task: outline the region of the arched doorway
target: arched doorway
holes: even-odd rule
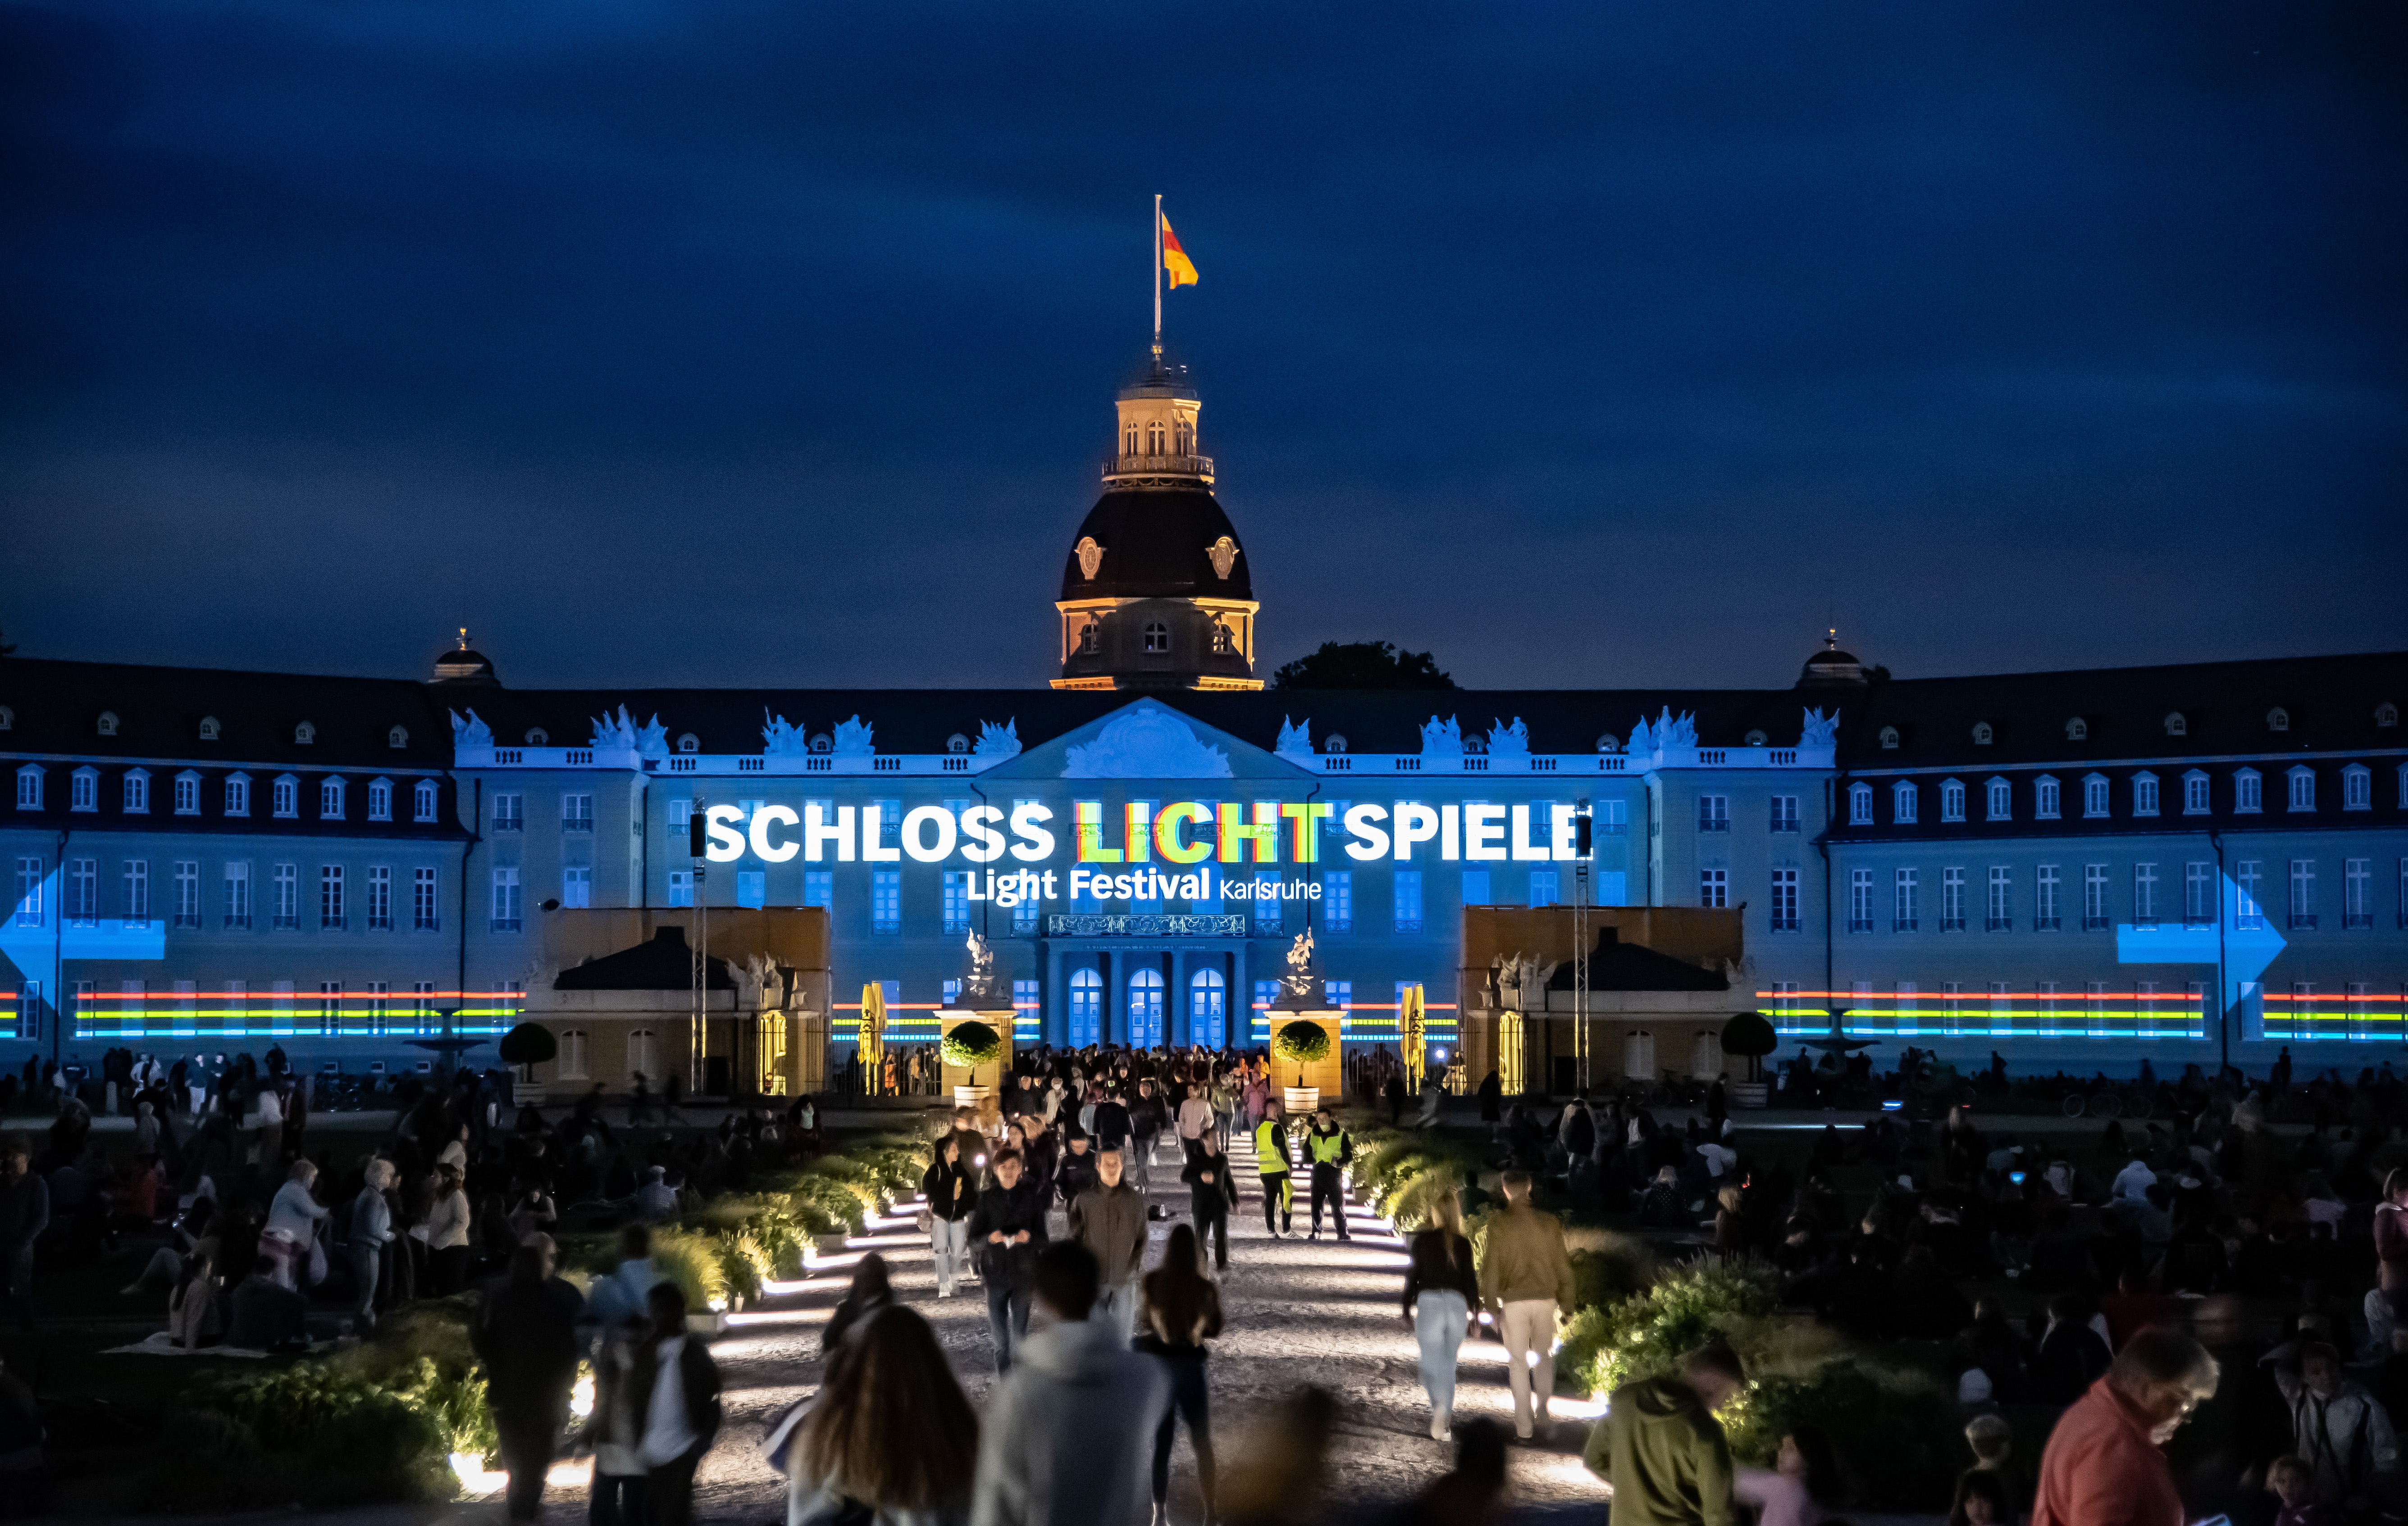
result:
[[[1226,1031],[1226,994],[1225,978],[1217,969],[1207,968],[1197,972],[1190,981],[1190,1042],[1217,1049],[1225,1047]]]
[[[1163,1040],[1164,1001],[1164,978],[1159,969],[1140,968],[1131,974],[1128,990],[1126,1042],[1133,1047],[1149,1048],[1159,1045]]]
[[[1103,983],[1100,975],[1095,967],[1082,967],[1070,977],[1068,1029],[1068,1043],[1074,1048],[1100,1043]]]

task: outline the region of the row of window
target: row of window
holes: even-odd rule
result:
[[[121,812],[134,816],[152,812],[152,777],[147,769],[130,768],[121,776]],[[102,774],[87,764],[69,774],[68,810],[79,814],[98,811]],[[204,776],[188,769],[171,777],[170,810],[176,816],[200,816]],[[278,819],[297,819],[301,816],[302,780],[288,773],[269,781],[269,816]],[[16,806],[19,810],[45,809],[47,770],[43,764],[27,763],[17,769]],[[329,776],[318,779],[318,820],[337,820],[347,818],[351,785],[344,777]],[[221,815],[244,819],[251,815],[252,779],[247,773],[234,772],[223,777]],[[395,783],[380,776],[366,783],[366,820],[386,823],[394,820]],[[424,777],[410,787],[414,822],[430,823],[437,821],[438,788],[437,780]]]
[[[2231,775],[2231,809],[2239,815],[2264,811],[2264,777],[2256,769],[2243,767]],[[2341,810],[2358,811],[2372,809],[2372,770],[2360,763],[2343,768]],[[2178,778],[2181,815],[2206,815],[2212,811],[2212,779],[2203,770],[2190,770]],[[2285,775],[2287,811],[2311,814],[2318,808],[2316,773],[2301,764]],[[2112,816],[2112,780],[2095,772],[2077,781],[2083,819],[2102,819]],[[2140,819],[2162,814],[2160,779],[2145,770],[2131,777],[2129,814]],[[2032,779],[2032,820],[2061,820],[2065,814],[2061,781],[2043,774]],[[1912,780],[1897,780],[1889,786],[1892,822],[1904,826],[1920,821],[1922,786]],[[1983,783],[1986,821],[2014,820],[2014,785],[2009,778],[1995,776]],[[1968,786],[1959,779],[1946,778],[1938,785],[1940,821],[1961,822],[1968,820]],[[1853,826],[1875,825],[1875,786],[1858,779],[1848,790],[1848,823]],[[2408,763],[2398,768],[2399,805],[2408,809]],[[1701,831],[1709,829],[1701,813]]]
[[[1698,830],[1702,833],[1727,833],[1730,829],[1729,796],[1717,793],[1705,793],[1698,796]],[[1800,831],[1800,796],[1776,793],[1769,798],[1769,831],[1777,834],[1794,834]]]
[[[199,860],[171,860],[164,885],[165,902],[154,903],[152,863],[145,859],[127,859],[118,864],[116,904],[106,916],[130,928],[148,929],[157,920],[177,930],[198,930],[203,924],[202,870]],[[315,925],[329,931],[348,928],[355,915],[369,931],[396,930],[396,877],[393,866],[372,865],[356,880],[344,864],[323,864],[316,875]],[[58,877],[56,915],[69,927],[98,927],[104,920],[99,861],[89,856],[65,859]],[[265,925],[274,930],[296,930],[304,924],[304,873],[297,863],[271,863],[266,882]],[[17,895],[13,920],[21,928],[43,927],[52,911],[45,903],[50,877],[45,858],[21,854],[14,862]],[[221,865],[219,912],[223,929],[243,930],[254,927],[253,866],[249,861],[228,861]],[[408,871],[408,925],[418,931],[440,931],[437,870],[422,867]]]
[[[2172,891],[2155,862],[2131,864],[2128,878],[2104,863],[2081,865],[2079,929],[2108,932],[2117,919],[2117,885],[2122,883],[2132,926],[2158,927],[2173,914]],[[1879,931],[1878,913],[1886,909],[1889,932],[1920,932],[1925,914],[1923,872],[1914,866],[1891,869],[1885,887],[1870,867],[1849,871],[1846,930],[1862,934]],[[2185,926],[2213,926],[2219,917],[2216,865],[2210,860],[2181,864],[2180,920]],[[2269,876],[2264,860],[2242,860],[2235,867],[2229,917],[2236,930],[2260,930],[2270,925],[2264,898]],[[2286,928],[2313,931],[2322,925],[2318,860],[2302,858],[2287,861]],[[2062,865],[2038,864],[2030,881],[2031,929],[2061,932],[2069,921],[2067,871]],[[2343,862],[2341,928],[2363,931],[2373,927],[2373,860],[2353,857]],[[2009,865],[1987,865],[1981,926],[1988,932],[2014,931],[2017,924],[2016,874]],[[1969,869],[1951,865],[1940,870],[1937,928],[1943,933],[1970,929]],[[1773,932],[1798,932],[1796,868],[1773,870]],[[1700,905],[1727,906],[1726,872],[1707,869],[1701,876]],[[2399,925],[2408,926],[2408,857],[2399,861]]]

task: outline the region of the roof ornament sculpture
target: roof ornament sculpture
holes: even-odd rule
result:
[[[1275,753],[1285,755],[1294,754],[1310,755],[1312,750],[1309,729],[1310,718],[1301,723],[1291,721],[1284,714],[1275,748]]]
[[[982,720],[980,734],[971,749],[976,756],[999,758],[1016,756],[1023,750],[1022,743],[1016,734],[1016,716],[999,726],[991,721]]]
[[[1067,749],[1064,778],[1211,778],[1233,777],[1226,752],[1203,743],[1186,722],[1161,706],[1149,702],[1135,706],[1107,722],[1091,742]]]
[[[1804,709],[1799,747],[1804,748],[1824,748],[1835,746],[1836,732],[1840,717],[1839,707],[1835,706],[1828,719],[1818,706]]]
[[[636,734],[636,749],[639,757],[657,761],[667,758],[668,749],[665,725],[655,713]]]
[[[1284,957],[1285,971],[1278,979],[1279,992],[1273,1005],[1291,1009],[1319,1007],[1325,999],[1320,982],[1314,941],[1309,929],[1294,939]]]
[[[589,746],[596,750],[635,751],[638,746],[637,732],[626,707],[623,705],[614,715],[607,709],[602,715],[590,719],[591,732]]]
[[[872,736],[873,725],[863,722],[856,714],[845,721],[838,723],[835,729],[833,745],[835,755],[842,757],[872,755],[874,749]]]
[[[968,971],[962,984],[958,999],[962,1005],[974,1009],[992,1007],[1001,999],[994,969],[994,954],[989,941],[975,930],[968,935],[966,946],[968,957]]]
[[[1509,726],[1500,720],[1493,722],[1488,737],[1488,750],[1492,756],[1526,757],[1529,753],[1528,736],[1526,723],[1517,716]]]
[[[1654,751],[1657,744],[1652,734],[1643,714],[1634,724],[1629,736],[1627,749],[1632,755],[1643,755]]]
[[[1517,951],[1511,958],[1501,955],[1493,957],[1488,983],[1493,993],[1492,1005],[1498,1009],[1519,1011],[1544,1011],[1547,1004],[1546,989],[1561,962],[1543,962]]]
[[[1104,555],[1104,548],[1091,536],[1082,536],[1076,545],[1075,553],[1083,578],[1090,582],[1096,579]]]
[[[1442,722],[1434,714],[1421,728],[1422,754],[1426,757],[1461,757],[1465,751],[1457,717],[1450,717]]]
[[[493,734],[488,724],[470,706],[465,720],[458,711],[450,712],[453,733],[455,748],[489,748],[494,745]]]
[[[771,715],[765,706],[766,723],[763,732],[766,756],[803,756],[809,752],[808,736],[805,728],[792,724],[781,715]]]
[[[1218,579],[1226,580],[1229,578],[1237,559],[1241,553],[1230,536],[1225,535],[1216,538],[1205,550]]]

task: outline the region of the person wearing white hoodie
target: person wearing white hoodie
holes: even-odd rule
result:
[[[1049,1244],[1037,1259],[1035,1298],[1054,1321],[1028,1335],[988,1405],[982,1428],[971,1526],[1126,1526],[1149,1505],[1152,1444],[1168,1404],[1169,1383],[1160,1362],[1130,1350],[1125,1330],[1096,1324],[1088,1319],[1098,1291],[1098,1268],[1093,1254],[1074,1241]]]

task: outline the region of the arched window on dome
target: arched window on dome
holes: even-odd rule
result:
[[[1143,628],[1144,650],[1151,655],[1168,653],[1170,648],[1170,633],[1168,624],[1161,620],[1148,621]]]
[[[1193,455],[1194,446],[1194,427],[1192,423],[1183,421],[1175,425],[1176,453],[1182,455]]]
[[[1147,424],[1147,454],[1157,456],[1164,454],[1164,431],[1161,423],[1157,420]]]
[[[1136,424],[1132,423],[1125,431],[1123,455],[1134,456],[1138,453],[1139,442],[1139,432]]]
[[[1082,653],[1091,655],[1099,652],[1100,643],[1100,621],[1090,620],[1082,629],[1080,639],[1080,649]]]

